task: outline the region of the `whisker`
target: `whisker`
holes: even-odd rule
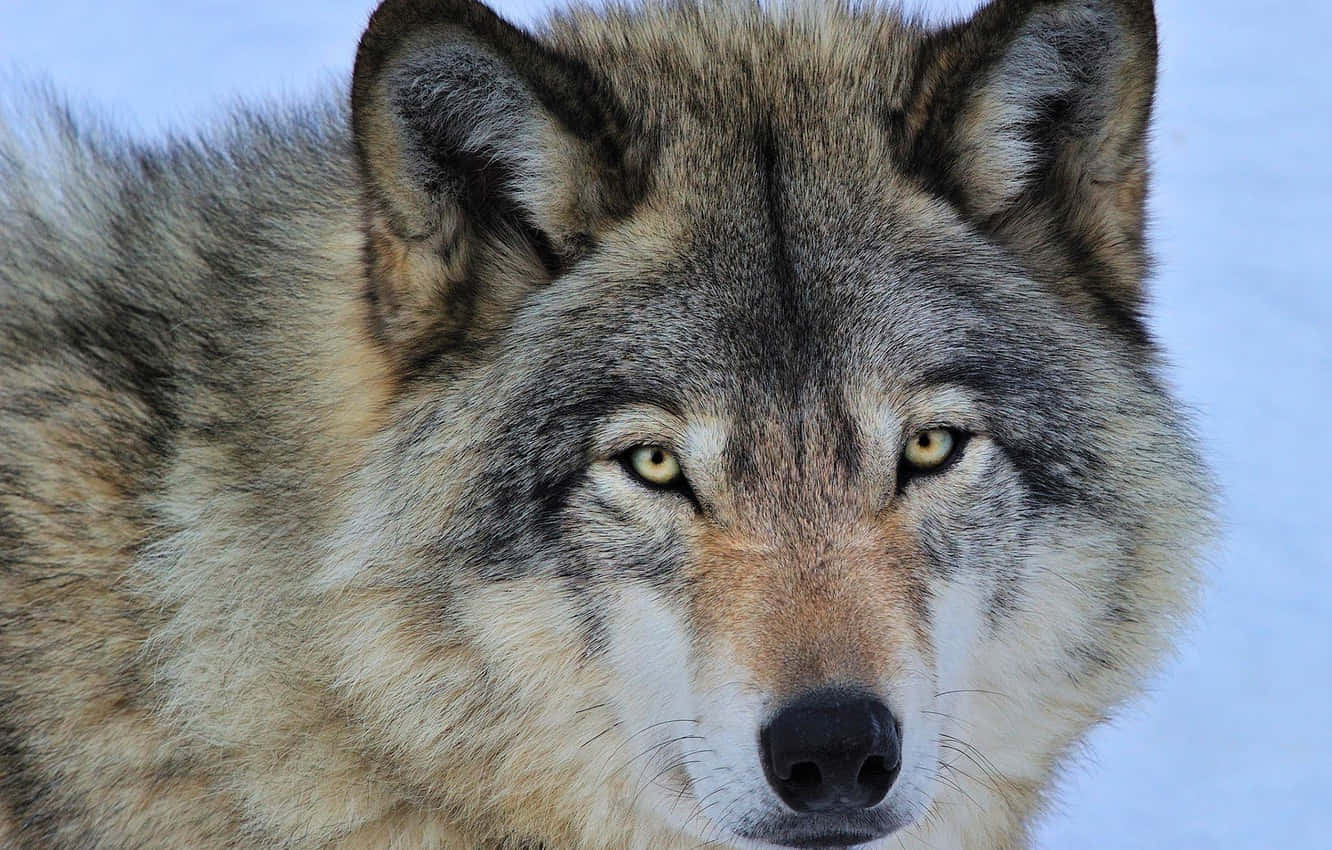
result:
[[[951,721],[959,725],[968,727],[974,730],[975,726],[973,722],[965,720],[951,713],[924,709],[920,709],[920,713],[930,715],[941,717]]]
[[[607,756],[608,760],[612,758],[631,741],[635,738],[653,729],[673,723],[697,723],[698,720],[688,719],[663,720],[644,727],[626,738],[613,750]]]
[[[1002,783],[1002,772],[978,748],[966,741],[951,735],[941,734],[940,745],[955,748],[961,748],[957,750],[979,768],[996,786]]]
[[[979,810],[983,810],[981,804],[957,782],[941,773],[936,772],[935,777],[937,781],[944,783],[956,791]],[[942,770],[947,770],[952,771],[957,769],[952,766],[941,761],[938,767]]]
[[[649,764],[653,755],[663,748],[679,741],[695,739],[702,740],[702,736],[692,735],[685,735],[672,738],[656,743],[627,760],[614,769],[603,775],[600,779],[604,781],[612,776],[628,767],[635,761],[647,755]]]
[[[604,729],[589,739],[585,741],[580,745],[580,749],[589,745],[605,735],[617,727],[621,725],[621,723],[617,721]]]
[[[683,829],[697,816],[704,813],[712,804],[705,805],[706,800],[730,787],[732,783],[728,782],[721,785],[706,795],[696,800],[695,807],[690,814],[682,824],[681,827]]]
[[[700,750],[684,754],[678,760],[668,765],[646,782],[641,784],[630,804],[631,809],[635,808],[639,799],[648,786],[657,784],[656,780],[662,776],[676,769],[699,763],[698,759],[689,759],[690,756],[714,751],[710,750]],[[674,790],[657,785],[668,791]]]
[[[1016,701],[1012,696],[999,692],[980,689],[953,689],[939,692],[934,695],[935,699],[945,696],[961,694],[979,694],[991,696],[1001,697],[1005,699]]]

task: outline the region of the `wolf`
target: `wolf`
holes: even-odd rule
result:
[[[50,104],[6,125],[0,161],[0,848],[367,848],[667,850],[701,847],[1023,848],[1062,765],[1087,731],[1141,687],[1189,610],[1210,532],[1211,483],[1187,414],[1173,398],[1144,315],[1149,258],[1143,227],[1157,39],[1149,0],[993,0],[967,20],[935,28],[872,4],[661,1],[559,12],[527,32],[474,0],[386,0],[368,21],[348,89],[300,107],[241,110],[202,136],[142,143]]]

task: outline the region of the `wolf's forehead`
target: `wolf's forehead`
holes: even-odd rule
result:
[[[696,394],[747,399],[760,405],[811,403],[835,386],[839,398],[864,395],[872,385],[919,384],[963,371],[960,360],[1028,346],[1042,296],[990,246],[962,228],[955,217],[912,194],[862,203],[816,183],[791,183],[785,168],[753,151],[756,175],[734,190],[735,196],[703,213],[683,209],[664,227],[672,236],[643,245],[635,235],[593,257],[572,279],[557,284],[559,312],[545,328],[559,331],[558,359],[593,360],[639,382],[679,381]],[[548,347],[534,335],[534,346]]]
[[[667,410],[715,416],[750,431],[780,424],[796,438],[808,426],[847,434],[875,418],[882,408],[934,393],[942,386],[962,384],[979,368],[1000,378],[1003,370],[1002,350],[1023,350],[1023,332],[993,315],[986,316],[961,285],[935,275],[914,281],[892,256],[821,257],[818,264],[792,257],[779,245],[767,251],[696,255],[660,276],[592,285],[553,321],[536,327],[530,348],[545,350],[540,375],[574,371],[584,376],[574,383],[600,394],[594,409],[612,409],[618,402],[658,404]],[[557,326],[558,338],[540,338],[540,330]]]
[[[987,384],[1004,384],[1004,364],[1018,360],[1044,332],[1031,318],[1050,315],[1049,295],[1033,287],[1014,263],[964,222],[958,210],[902,172],[881,116],[830,105],[826,110],[804,109],[758,90],[740,97],[727,111],[684,111],[658,155],[653,188],[626,222],[602,239],[574,279],[558,288],[570,295],[560,324],[581,350],[558,353],[560,358],[610,363],[633,384],[677,388],[681,407],[743,408],[759,422],[776,411],[821,409],[824,424],[865,417],[859,401],[982,373]]]
[[[725,15],[686,15],[672,18],[668,27],[649,17],[602,26],[599,20],[556,19],[549,33],[556,45],[596,67],[625,106],[641,117],[649,128],[703,147],[760,114],[778,115],[787,125],[814,122],[846,127],[859,115],[879,122],[908,98],[918,73],[916,62],[925,33],[916,25],[890,13],[841,20],[828,12],[823,3],[795,4],[774,13],[740,11]]]
[[[933,372],[951,372],[959,354],[1028,344],[1031,318],[1048,298],[992,245],[963,225],[954,210],[889,173],[871,176],[856,186],[848,175],[814,169],[798,148],[772,136],[760,136],[734,148],[729,183],[715,193],[676,192],[674,204],[655,204],[651,214],[670,236],[639,247],[634,236],[608,252],[610,260],[591,266],[580,322],[601,311],[615,315],[619,327],[598,346],[645,352],[648,367],[655,361],[670,363],[673,371],[729,372],[748,395],[760,384],[785,401],[808,386],[848,385],[889,374],[917,383]],[[632,272],[616,264],[624,257],[634,257]]]

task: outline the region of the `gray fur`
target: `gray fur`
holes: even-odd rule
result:
[[[837,826],[784,812],[755,769],[756,724],[801,691],[846,683],[878,693],[902,720],[909,761],[888,800],[856,823],[889,847],[1020,848],[1063,755],[1152,670],[1192,597],[1198,550],[1209,534],[1210,486],[1187,421],[1161,380],[1160,356],[1142,323],[1144,141],[1156,68],[1151,4],[1134,0],[996,0],[971,22],[933,33],[877,8],[680,3],[558,14],[531,38],[472,3],[389,0],[362,41],[350,105],[235,116],[222,133],[150,147],[94,128],[54,107],[0,135],[0,847],[488,847],[605,848],[764,847]],[[683,461],[689,487],[656,492],[636,485],[619,458],[638,443],[665,444]],[[969,436],[954,463],[935,474],[908,476],[900,447],[915,431],[942,425]]]

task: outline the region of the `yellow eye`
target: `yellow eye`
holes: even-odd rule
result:
[[[903,452],[903,456],[908,465],[915,471],[928,471],[939,467],[952,456],[957,442],[953,432],[945,428],[933,428],[918,432],[907,442]]]
[[[682,477],[680,465],[674,454],[659,446],[640,446],[630,451],[628,458],[630,469],[644,482],[655,487],[667,487],[679,482]]]

